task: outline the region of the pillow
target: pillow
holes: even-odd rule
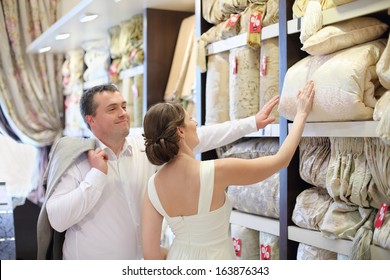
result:
[[[303,47],[301,49],[312,55],[326,55],[355,45],[360,44],[374,40],[380,37],[388,29],[388,25],[375,18],[367,17],[360,17],[326,26],[310,37],[303,43]]]
[[[308,56],[298,62],[289,68],[285,76],[282,92],[279,104],[279,115],[284,117],[289,120],[293,120],[296,113],[296,98],[298,90],[303,88],[307,80],[314,80],[316,94],[314,99],[313,108],[308,117],[307,122],[326,121],[339,121],[372,120],[374,107],[372,108],[375,91],[375,84],[377,80],[375,73],[375,66],[381,55],[385,47],[386,43],[386,39],[378,39],[378,40],[359,45],[327,55],[321,56]]]
[[[292,5],[293,16],[296,17],[303,17],[306,11],[306,8],[310,0],[295,0],[293,6]],[[332,8],[349,3],[354,1],[356,0],[321,0],[320,3],[323,11]]]

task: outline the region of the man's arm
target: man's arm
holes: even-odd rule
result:
[[[228,144],[241,138],[248,134],[255,132],[271,123],[275,121],[275,118],[269,116],[273,109],[277,104],[279,100],[279,96],[275,96],[265,104],[263,108],[254,116],[249,117],[239,120],[229,121],[219,124],[199,127],[197,131],[200,142],[198,146],[194,150],[194,154],[201,153]]]
[[[230,143],[237,140],[246,135],[253,132],[257,131],[256,121],[254,116],[239,120],[229,121],[219,124],[212,125],[199,127],[197,131],[200,142],[198,146],[194,150],[194,154],[205,152]]]

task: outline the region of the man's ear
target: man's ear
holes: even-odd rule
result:
[[[86,115],[86,117],[85,118],[90,127],[91,127],[91,123],[93,122],[93,118],[92,115]]]

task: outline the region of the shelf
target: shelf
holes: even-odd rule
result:
[[[279,124],[268,124],[264,129],[260,129],[259,131],[246,135],[245,137],[279,137],[280,133],[279,133],[280,131]]]
[[[210,55],[226,51],[247,45],[247,33],[244,33],[233,37],[222,40],[209,44],[207,48],[207,55]],[[278,35],[278,28],[279,28],[278,24],[275,24],[264,27],[263,27],[261,35],[263,40],[271,38],[279,36]]]
[[[362,16],[366,16],[370,14],[386,10],[390,8],[390,4],[389,0],[378,0],[374,1],[370,0],[356,0],[356,1],[333,8],[323,11],[323,26],[346,20]],[[287,22],[288,34],[298,33],[301,29],[303,18],[297,18]]]
[[[352,246],[352,241],[348,240],[340,239],[335,240],[329,239],[323,236],[322,236],[321,232],[307,229],[300,228],[296,226],[288,226],[288,236],[289,240],[291,240],[313,246],[319,248],[345,255],[349,256],[351,252]]]
[[[322,236],[321,232],[307,229],[300,228],[296,226],[288,226],[288,233],[289,239],[298,242],[313,246],[341,254],[349,256],[352,248],[352,241],[348,240],[341,239],[333,240]],[[385,249],[375,245],[370,245],[371,256],[371,260],[390,260],[390,250]]]
[[[270,218],[242,212],[234,210],[231,212],[230,223],[242,226],[259,231],[269,233],[274,235],[279,236],[279,221],[275,219]]]
[[[379,247],[375,245],[371,245],[370,247],[371,253],[371,260],[390,260],[390,250],[387,250],[383,248]]]
[[[195,0],[183,0],[179,1],[175,0],[123,0],[119,1],[109,0],[83,0],[63,16],[30,44],[27,48],[27,53],[38,53],[41,48],[51,46],[50,53],[63,53],[81,46],[82,42],[106,38],[109,34],[107,30],[111,27],[117,25],[121,22],[129,19],[136,14],[141,14],[147,8],[177,11],[195,12]],[[83,14],[87,14],[92,13],[100,15],[96,20],[82,24],[79,20]],[[62,33],[70,33],[70,37],[65,40],[55,40],[55,36]]]
[[[379,137],[376,133],[376,129],[379,121],[352,121],[350,122],[335,122],[313,123],[306,123],[302,136],[303,137]],[[289,124],[289,129],[290,129],[292,124]]]
[[[130,78],[144,73],[144,65],[140,65],[138,66],[124,70],[121,72],[120,77],[121,80],[128,78]]]

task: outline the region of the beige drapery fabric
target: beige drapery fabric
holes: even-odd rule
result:
[[[10,125],[18,137],[25,143],[40,147],[51,145],[56,138],[62,134],[63,98],[61,92],[61,64],[63,60],[63,55],[43,54],[26,54],[26,47],[56,21],[58,0],[32,0],[28,1],[22,0],[2,0],[0,7],[0,47],[1,51],[0,64],[0,105]]]

